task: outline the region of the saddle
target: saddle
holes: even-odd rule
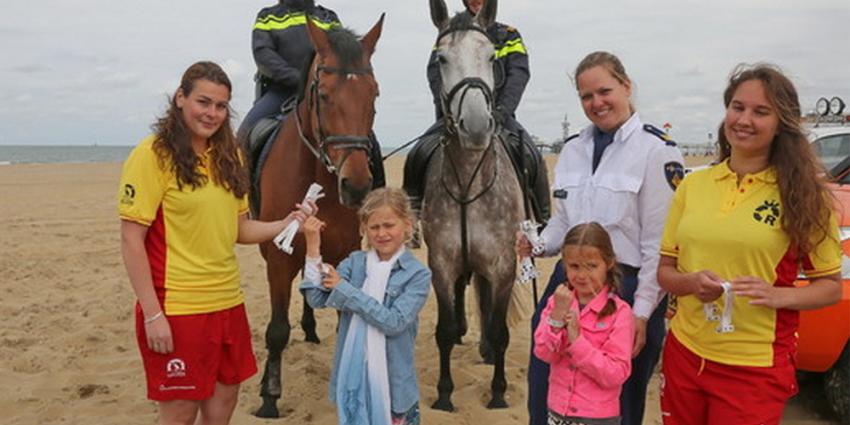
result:
[[[251,185],[251,189],[249,197],[249,202],[252,215],[256,216],[259,212],[260,202],[259,188],[260,180],[260,173],[270,152],[282,124],[286,117],[297,105],[297,101],[294,99],[284,103],[281,108],[281,113],[274,117],[268,117],[260,119],[250,130],[244,147],[247,155],[250,173]]]

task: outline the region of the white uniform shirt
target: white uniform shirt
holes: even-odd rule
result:
[[[556,164],[553,188],[556,206],[555,213],[542,233],[547,246],[543,255],[550,256],[558,254],[568,230],[578,224],[593,221],[600,223],[610,235],[618,262],[640,268],[633,310],[636,317],[648,318],[664,296],[656,278],[660,240],[669,205],[674,190],[671,170],[677,170],[681,179],[683,158],[678,148],[644,129],[637,112],[615,133],[612,143],[605,150],[594,174],[592,167],[594,146],[592,125],[583,129],[578,137],[566,143]]]

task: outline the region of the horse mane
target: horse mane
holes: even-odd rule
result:
[[[472,14],[468,12],[458,12],[452,18],[449,23],[448,27],[445,31],[449,32],[464,31],[479,27]]]
[[[351,68],[359,64],[362,59],[363,51],[359,36],[353,31],[347,28],[341,27],[336,27],[326,31],[330,47],[339,62],[339,67],[344,69]],[[309,79],[311,67],[316,55],[314,48],[300,68],[301,72],[298,90],[298,101],[303,100],[306,94],[307,83]]]

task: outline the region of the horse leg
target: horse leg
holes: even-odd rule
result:
[[[490,284],[487,280],[476,274],[475,279],[476,290],[478,295],[480,319],[480,330],[479,353],[484,363],[490,365],[494,364],[494,354],[488,332],[492,318],[492,298]]]
[[[289,340],[291,328],[288,317],[288,311],[291,292],[291,283],[295,273],[287,271],[279,261],[273,261],[273,257],[268,259],[267,266],[267,277],[269,282],[272,313],[265,335],[266,347],[268,354],[261,383],[262,406],[255,412],[256,417],[267,418],[279,418],[279,413],[276,403],[282,393],[281,365],[282,353]]]
[[[433,409],[451,412],[455,410],[451,401],[451,397],[454,387],[451,375],[450,365],[451,361],[451,353],[456,341],[458,333],[453,316],[453,309],[451,293],[449,288],[438,288],[435,284],[438,306],[438,322],[435,336],[440,354],[440,378],[437,386],[438,392],[438,398],[432,405]]]
[[[487,406],[488,409],[504,408],[508,407],[504,397],[507,386],[505,375],[505,354],[509,341],[509,331],[506,324],[506,316],[512,290],[513,281],[510,279],[494,291],[489,292],[493,295],[493,308],[490,314],[490,322],[488,328],[488,337],[494,353],[494,372],[491,387],[492,397]]]
[[[302,315],[300,323],[305,333],[305,341],[311,343],[319,344],[320,340],[316,332],[316,322],[313,308],[309,306],[309,305],[304,298]]]
[[[457,333],[456,337],[455,344],[460,345],[462,344],[462,337],[466,335],[468,328],[467,318],[465,312],[465,291],[471,277],[467,274],[462,276],[455,282],[454,317],[456,324]]]

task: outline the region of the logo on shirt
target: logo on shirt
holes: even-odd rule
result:
[[[125,184],[123,188],[123,192],[121,200],[121,204],[129,205],[133,205],[136,192],[135,187],[130,184]]]
[[[178,358],[176,358],[169,361],[166,366],[167,378],[186,377],[186,366],[184,361]]]
[[[772,200],[768,200],[756,208],[753,214],[753,218],[757,221],[768,225],[774,227],[777,225],[780,214],[779,202]]]
[[[675,191],[682,180],[685,174],[684,170],[684,166],[678,162],[673,161],[671,162],[667,162],[664,166],[664,171],[666,179],[672,190]]]

